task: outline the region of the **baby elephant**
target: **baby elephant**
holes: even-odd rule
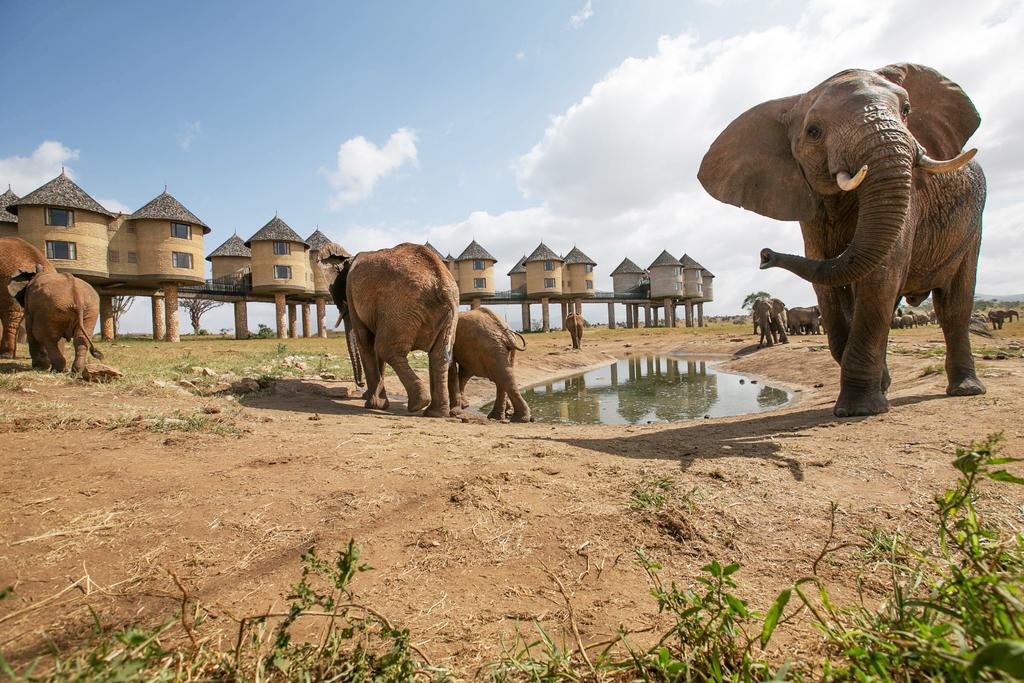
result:
[[[564,325],[569,332],[571,337],[572,347],[575,351],[581,348],[585,322],[581,315],[571,311],[566,317]]]
[[[20,271],[12,277],[8,289],[9,293],[25,310],[25,324],[33,368],[61,372],[67,368],[62,346],[64,339],[72,340],[75,348],[75,357],[72,367],[73,372],[80,372],[85,364],[87,352],[99,360],[104,357],[92,344],[91,338],[99,313],[99,297],[93,288],[85,282],[69,274],[43,271],[42,266],[37,266],[36,272]]]
[[[529,422],[531,418],[530,409],[520,394],[514,375],[515,352],[525,350],[526,345],[522,335],[510,329],[500,318],[486,307],[460,313],[455,336],[452,361],[448,370],[449,400],[452,412],[467,405],[463,401],[463,393],[468,380],[473,376],[489,378],[496,386],[496,396],[494,406],[488,416],[492,419],[503,419],[505,415],[506,398],[510,399],[513,409],[511,422]],[[523,346],[517,345],[517,337]]]

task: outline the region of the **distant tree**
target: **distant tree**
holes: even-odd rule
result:
[[[112,312],[115,338],[118,335],[119,323],[122,316],[129,311],[134,302],[135,296],[112,296]]]
[[[762,291],[756,291],[758,292],[753,292],[747,295],[743,301],[741,308],[746,309],[750,309],[757,298],[772,298],[769,293]]]
[[[188,312],[191,324],[195,335],[201,335],[201,317],[209,311],[222,305],[223,302],[219,302],[207,299],[193,298],[195,299],[183,299],[179,300],[180,307]]]

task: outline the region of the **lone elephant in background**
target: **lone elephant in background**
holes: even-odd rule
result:
[[[775,298],[759,298],[754,301],[752,308],[752,315],[760,330],[758,349],[766,345],[770,347],[777,343],[788,343],[787,330],[787,310],[784,303],[780,300]]]
[[[24,310],[29,349],[33,368],[61,373],[67,368],[62,346],[65,339],[72,340],[75,350],[72,372],[80,372],[85,365],[87,353],[100,360],[104,357],[94,346],[91,339],[99,314],[99,296],[90,285],[70,274],[46,271],[42,265],[37,265],[35,271],[20,271],[11,278],[7,288],[8,293]]]
[[[1005,322],[1011,319],[1011,316],[1006,311],[1000,310],[993,310],[988,313],[988,319],[991,323],[994,329],[1002,329]]]
[[[359,357],[367,380],[366,408],[387,409],[390,403],[383,391],[384,363],[392,366],[408,394],[408,412],[426,409],[424,415],[430,417],[447,417],[449,413],[447,379],[458,316],[459,293],[455,280],[439,257],[429,248],[419,244],[404,243],[392,248],[359,253],[354,256],[331,253],[321,258],[322,263],[334,264],[339,269],[331,292],[348,329],[350,322]],[[427,351],[429,366],[429,387],[410,368],[407,356],[413,350]]]
[[[564,322],[564,326],[569,332],[573,349],[577,350],[581,349],[583,335],[585,322],[581,315],[573,311],[568,314]]]
[[[841,366],[840,390],[833,412],[839,417],[888,412],[887,336],[892,314],[902,296],[914,307],[931,295],[946,342],[947,395],[980,395],[986,390],[976,374],[968,335],[981,237],[981,217],[986,195],[985,175],[973,158],[976,150],[961,152],[981,120],[964,90],[933,69],[915,64],[894,64],[876,70],[850,69],[832,76],[809,91],[759,104],[734,120],[711,146],[697,175],[706,190],[717,199],[782,221],[800,221],[806,257],[762,249],[760,268],[782,267],[813,283],[834,358]]]
[[[501,318],[485,307],[460,313],[453,350],[453,359],[448,372],[449,401],[453,414],[458,409],[467,407],[463,395],[467,382],[473,377],[483,377],[492,381],[497,389],[493,408],[487,416],[491,419],[501,419],[505,417],[506,399],[510,400],[513,410],[511,422],[529,422],[531,416],[529,407],[521,395],[514,374],[515,355],[517,351],[525,351],[526,343],[522,335],[510,329]]]
[[[23,309],[7,290],[12,276],[23,271],[35,274],[37,266],[42,266],[44,272],[51,272],[55,270],[40,250],[26,241],[16,237],[0,237],[0,322],[3,326],[0,330],[0,358],[15,358],[18,330],[24,315]]]
[[[795,307],[787,309],[787,321],[789,330],[791,334],[813,334],[817,335],[821,334],[820,319],[820,309],[816,306],[810,307]]]

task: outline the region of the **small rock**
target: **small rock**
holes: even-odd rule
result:
[[[1003,353],[998,353],[995,358],[998,360],[1005,360],[1008,358],[1007,354]]]
[[[986,354],[987,355],[983,355],[982,358],[984,360],[993,360],[993,356]]]
[[[350,397],[349,387],[335,387],[325,391],[325,395],[331,398],[337,398],[346,399]]]
[[[324,380],[334,380],[338,378],[335,373],[328,372],[324,372],[320,373],[319,377]]]
[[[21,388],[21,393],[31,394],[35,394],[39,393],[38,390],[33,389],[26,387]]]
[[[265,423],[269,423],[274,421],[272,417],[268,416],[262,416],[259,418],[261,422]]]
[[[122,377],[123,373],[115,368],[102,364],[96,363],[87,365],[84,367],[82,376],[84,380],[91,382],[103,383],[115,380]]]
[[[742,379],[739,380],[739,384],[741,384],[741,385],[745,384],[745,379],[740,378]]]
[[[322,419],[318,412],[313,414],[313,415],[308,418],[308,420],[313,421],[319,421]]]
[[[256,380],[251,378],[244,378],[230,384],[229,389],[232,393],[239,394],[245,394],[260,391],[261,387],[260,383]]]
[[[750,383],[752,384],[756,384],[759,382],[756,380],[750,380]]]
[[[202,412],[205,414],[218,414],[222,412],[220,408],[216,406],[209,405],[202,408]]]
[[[813,385],[814,388],[822,388],[824,387],[824,383],[818,382]]]
[[[730,338],[729,341],[732,342],[741,342],[746,341],[745,339],[741,338]]]

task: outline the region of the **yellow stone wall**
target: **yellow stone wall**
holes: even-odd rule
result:
[[[19,227],[18,236],[27,241],[46,253],[46,240],[53,240],[75,242],[77,255],[76,260],[50,259],[51,263],[60,271],[95,278],[104,278],[108,276],[107,255],[109,218],[100,214],[75,208],[74,225],[69,227],[49,226],[45,224],[45,206],[18,206]]]
[[[171,237],[171,221],[164,219],[141,219],[125,222],[134,225],[136,230],[135,236],[138,247],[138,273],[141,278],[158,282],[200,282],[204,280],[204,243],[202,227],[192,225],[191,240]],[[192,253],[192,269],[177,268],[173,265],[172,252]]]
[[[125,220],[125,215],[119,215],[110,221],[108,232],[108,245],[107,260],[108,270],[111,278],[122,277],[133,278],[139,274],[138,263],[138,251],[137,232],[135,226],[130,222]],[[130,255],[134,253],[134,260]]]
[[[563,293],[581,296],[596,296],[596,288],[587,289],[586,284],[587,280],[594,282],[594,272],[586,273],[586,264],[576,263],[565,265],[563,271]]]
[[[514,273],[510,275],[511,289],[513,291],[525,290],[527,282],[527,278],[526,273]]]
[[[243,271],[249,269],[251,264],[251,258],[238,256],[216,256],[211,259],[212,277],[214,279],[238,275]]]
[[[657,266],[649,269],[650,275],[650,295],[653,299],[665,297],[679,297],[683,296],[681,276],[681,267],[677,266]]]
[[[483,295],[495,293],[494,262],[489,260],[483,260],[484,270],[474,270],[472,260],[458,262],[456,278],[460,294],[464,296],[477,294]],[[485,278],[485,287],[480,288],[473,286],[476,278]]]
[[[312,275],[309,268],[308,248],[303,243],[291,242],[291,255],[277,255],[273,253],[273,241],[260,241],[251,242],[252,262],[251,261],[253,291],[285,291],[313,293]],[[274,265],[292,266],[292,276],[289,280],[274,279]]]
[[[558,296],[562,294],[562,276],[563,266],[562,261],[553,261],[554,269],[550,271],[544,270],[544,260],[525,263],[526,271],[527,293],[531,295]],[[544,287],[544,278],[553,278],[555,282],[555,287]]]
[[[0,222],[0,237],[17,237],[19,236],[17,223]]]
[[[702,270],[694,268],[685,268],[683,271],[683,295],[688,298],[703,297],[703,291]]]

